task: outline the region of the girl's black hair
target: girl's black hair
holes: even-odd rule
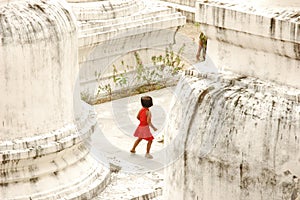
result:
[[[143,107],[148,108],[152,106],[153,106],[152,97],[148,96],[144,96],[142,97],[141,98],[141,103]]]

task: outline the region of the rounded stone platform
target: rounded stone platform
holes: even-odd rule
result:
[[[95,114],[92,108],[80,100],[77,79],[79,69],[78,64],[78,38],[75,18],[66,2],[57,0],[47,1],[33,0],[29,1],[14,1],[0,4],[0,81],[0,93],[2,97],[0,101],[1,117],[0,136],[0,199],[12,200],[45,199],[76,199],[91,198],[105,187],[110,178],[110,171],[91,156],[90,150],[86,144],[86,141],[94,131],[96,124]]]

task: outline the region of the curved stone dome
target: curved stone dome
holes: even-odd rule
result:
[[[78,64],[78,41],[76,21],[66,2],[57,0],[48,1],[36,0],[14,1],[0,5],[0,111],[1,124],[0,129],[0,199],[60,199],[91,198],[104,184],[109,176],[109,170],[98,163],[90,154],[84,142],[93,133],[96,122],[94,112],[86,105],[81,103],[79,96],[78,83],[77,78],[79,69]]]
[[[1,111],[0,116],[2,120],[0,129],[1,133],[1,140],[12,139],[33,136],[42,133],[47,133],[74,121],[73,95],[76,79],[78,73],[77,54],[77,38],[76,25],[72,16],[63,6],[60,2],[56,1],[52,2],[38,1],[22,1],[7,4],[0,7],[0,28],[1,32],[0,49],[0,95],[6,97],[1,99],[0,108]]]
[[[166,186],[164,193],[166,199],[210,199],[219,200],[223,199],[238,200],[269,199],[299,199],[297,179],[300,175],[299,164],[300,155],[299,146],[300,113],[299,90],[269,82],[265,82],[255,78],[229,73],[210,74],[194,71],[186,71],[186,74],[177,85],[176,97],[171,105],[172,112],[168,121],[165,138],[166,146],[171,145],[167,156],[176,161],[166,170],[165,179]]]

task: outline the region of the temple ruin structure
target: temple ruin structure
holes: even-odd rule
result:
[[[200,68],[188,71],[178,84],[176,92],[178,96],[173,102],[172,111],[166,131],[167,146],[175,142],[167,155],[177,160],[166,169],[166,180],[164,194],[166,199],[234,199],[247,200],[258,199],[267,200],[274,199],[294,200],[300,198],[299,175],[300,147],[299,143],[300,131],[300,49],[300,9],[298,1],[229,1],[221,0],[211,1],[197,0],[196,5],[196,20],[208,38],[207,54],[209,67],[217,67],[218,73],[203,73]]]
[[[41,0],[14,1],[0,0],[0,90],[0,116],[1,120],[0,135],[0,199],[90,199],[105,187],[110,177],[109,169],[101,164],[91,155],[88,147],[85,142],[95,130],[96,121],[94,110],[80,99],[80,83],[79,72],[84,62],[95,61],[99,58],[96,53],[105,61],[104,57],[112,54],[110,50],[103,55],[95,50],[98,45],[115,38],[123,44],[123,51],[127,52],[138,48],[139,41],[144,37],[159,33],[162,29],[175,28],[185,23],[185,18],[170,8],[164,8],[138,0],[83,1],[77,0],[67,2],[62,0],[45,1]],[[86,70],[96,66],[87,64]],[[142,32],[136,32],[138,26]],[[112,44],[109,44],[113,51]]]

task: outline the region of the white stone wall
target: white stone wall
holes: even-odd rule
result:
[[[295,177],[300,177],[299,163],[300,149],[299,143],[300,117],[300,91],[289,87],[277,85],[273,83],[261,81],[255,78],[248,78],[243,76],[231,74],[221,74],[217,75],[197,73],[196,71],[188,71],[187,75],[181,79],[175,91],[177,95],[171,106],[171,113],[165,133],[166,146],[170,147],[167,157],[174,158],[174,162],[166,170],[165,188],[164,193],[166,199],[182,199],[247,200],[259,199],[264,200],[278,199],[287,200],[299,198],[299,186]]]
[[[208,55],[215,63],[219,69],[227,69],[242,74],[257,77],[266,80],[275,81],[279,83],[286,84],[296,87],[300,87],[298,79],[300,72],[300,49],[300,29],[299,16],[296,10],[288,8],[283,9],[276,7],[254,7],[251,3],[245,4],[235,2],[211,1],[198,1],[196,4],[196,21],[200,22],[200,27],[208,37]]]
[[[163,1],[174,3],[181,5],[190,6],[190,7],[194,7],[195,5],[196,0],[165,0]]]
[[[123,1],[112,1],[111,7],[107,1],[93,2],[92,4],[86,3],[72,3],[71,5],[77,17],[79,25],[79,51],[80,79],[81,91],[93,99],[97,91],[98,83],[95,74],[101,73],[101,77],[105,77],[112,72],[112,64],[118,59],[123,57],[130,52],[148,49],[163,48],[163,49],[173,43],[177,28],[185,24],[186,18],[172,8],[166,6],[158,2],[130,0]],[[95,5],[96,7],[90,6]]]
[[[109,180],[110,174],[109,170],[95,160],[90,153],[86,141],[94,131],[96,122],[94,110],[80,101],[78,74],[79,69],[78,60],[78,39],[76,22],[75,18],[66,2],[57,0],[49,1],[29,0],[31,1],[21,1],[0,5],[0,93],[1,97],[0,104],[0,156],[0,199],[10,200],[15,199],[23,200],[34,199],[90,199],[98,192],[102,190]]]
[[[195,22],[195,10],[196,12],[195,6],[196,0],[163,0],[161,1],[166,3],[164,4],[170,7],[174,8],[178,11],[180,12],[186,17],[187,21],[191,22]]]
[[[0,5],[3,4],[7,4],[15,1],[19,1],[17,0],[0,0]]]
[[[200,24],[200,28],[208,36],[208,60],[215,65],[206,67],[218,67],[219,73],[213,74],[188,71],[177,87],[177,96],[172,105],[170,117],[165,134],[166,145],[173,147],[167,156],[173,158],[178,158],[166,170],[166,185],[164,193],[166,199],[227,199],[233,200],[237,199],[246,200],[258,199],[265,200],[275,199],[292,200],[299,199],[300,186],[298,179],[300,175],[299,164],[300,96],[299,86],[300,68],[300,37],[299,10],[297,1],[273,2],[277,5],[273,6],[272,1],[251,1],[247,2],[222,0],[212,1],[197,0],[196,5],[196,19]]]
[[[78,21],[91,20],[97,20],[97,21],[106,19],[107,20],[132,15],[130,14],[138,12],[141,10],[145,8],[144,4],[142,0],[121,0],[123,1],[115,0],[94,1],[88,0],[90,1],[68,1],[69,3],[72,7]]]
[[[0,91],[1,97],[0,109],[1,127],[0,125],[1,140],[16,139],[38,135],[42,133],[46,133],[61,127],[74,120],[74,113],[73,98],[76,78],[79,70],[77,62],[77,39],[76,28],[71,15],[67,15],[62,9],[56,8],[52,13],[48,5],[37,2],[33,2],[27,5],[25,4],[9,4],[1,8],[3,16],[1,19],[2,23],[1,43],[0,54]],[[53,4],[58,8],[59,4]],[[65,23],[62,29],[61,23]],[[28,12],[32,12],[29,16]]]

